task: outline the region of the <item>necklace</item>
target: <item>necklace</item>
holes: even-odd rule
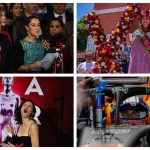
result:
[[[36,39],[32,37],[28,37],[28,35],[25,39],[30,42],[36,42]]]
[[[149,39],[148,35],[144,34],[140,34],[142,35],[137,36],[138,39],[148,53],[150,54],[150,37]]]

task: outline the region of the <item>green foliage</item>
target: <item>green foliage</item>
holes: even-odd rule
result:
[[[85,50],[86,48],[87,36],[89,35],[88,32],[88,28],[85,21],[85,16],[79,20],[77,24],[77,50]]]

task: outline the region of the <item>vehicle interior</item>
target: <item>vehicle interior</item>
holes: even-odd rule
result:
[[[125,147],[150,147],[150,113],[149,109],[150,103],[150,77],[96,77],[92,79],[92,80],[88,89],[84,90],[92,100],[92,104],[87,104],[87,107],[84,109],[82,111],[77,119],[77,145],[81,147],[87,146],[92,147],[116,147],[120,146]],[[99,87],[105,82],[108,84],[99,92]],[[78,82],[85,79],[82,76],[82,78],[78,77]]]

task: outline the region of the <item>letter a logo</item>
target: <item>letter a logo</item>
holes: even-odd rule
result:
[[[25,93],[25,95],[28,95],[32,92],[36,92],[40,95],[44,95],[37,80],[36,77],[33,77],[33,78],[30,84]]]

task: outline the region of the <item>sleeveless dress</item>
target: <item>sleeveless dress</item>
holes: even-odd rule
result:
[[[20,136],[16,135],[13,139],[13,144],[17,147],[32,147],[31,141],[31,137],[27,136]]]
[[[31,64],[35,61],[40,61],[44,58],[45,54],[45,50],[43,46],[42,47],[41,42],[37,41],[35,42],[31,42],[25,39],[21,40],[20,42],[22,45],[24,52],[24,64]],[[42,71],[42,69],[40,68],[36,68],[34,69],[31,70],[37,72],[39,71]]]
[[[13,138],[11,143],[15,145],[17,147],[32,147],[31,138],[29,135],[29,131],[31,126],[32,126],[33,123],[32,122],[28,130],[28,135],[26,136],[19,136],[16,134]],[[19,132],[19,128],[20,128],[19,126],[18,130]]]
[[[26,65],[31,64],[36,61],[41,61],[44,57],[46,53],[46,49],[42,46],[40,41],[31,42],[24,38],[24,39],[21,40],[15,44],[14,53],[14,68],[15,72],[18,72],[18,68],[22,65]],[[42,68],[35,68],[33,69],[29,72],[27,73],[43,73],[44,71],[44,69]],[[24,72],[20,72],[18,73],[22,73]]]

